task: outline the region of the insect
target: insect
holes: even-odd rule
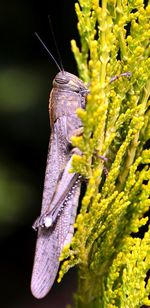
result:
[[[48,151],[47,161],[43,194],[41,213],[33,225],[34,229],[38,230],[33,269],[31,281],[31,290],[33,295],[37,298],[43,298],[50,290],[56,278],[59,266],[59,258],[62,250],[65,245],[70,242],[74,231],[73,225],[75,220],[80,192],[81,178],[79,174],[69,172],[72,161],[72,157],[74,153],[81,154],[78,148],[72,148],[70,138],[74,135],[80,135],[82,132],[82,124],[76,113],[77,108],[85,108],[87,95],[89,91],[84,82],[74,75],[63,70],[60,71],[53,80],[53,87],[50,93],[49,106],[49,112],[51,129],[51,133]]]

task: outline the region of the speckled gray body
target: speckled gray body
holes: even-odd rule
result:
[[[88,89],[81,80],[74,75],[64,71],[57,74],[53,82],[53,88],[50,94],[49,107],[51,130],[51,134],[48,153],[42,203],[41,215],[35,222],[33,226],[38,232],[35,254],[31,283],[31,290],[33,295],[37,298],[43,298],[49,291],[53,284],[57,274],[59,266],[59,258],[64,245],[70,242],[73,234],[73,225],[75,220],[80,190],[80,178],[78,174],[68,172],[70,168],[73,153],[79,153],[78,149],[71,150],[70,137],[74,135],[80,134],[82,125],[81,120],[76,116],[76,108],[85,108],[86,97],[88,93]]]

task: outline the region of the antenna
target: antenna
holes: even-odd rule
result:
[[[52,58],[59,70],[59,71],[63,71],[65,70],[61,68],[54,57],[45,44],[36,31],[35,34],[38,39],[45,49],[50,56]]]
[[[64,71],[63,65],[62,64],[62,60],[58,47],[55,36],[53,27],[52,22],[50,15],[48,15],[49,24],[53,39],[54,43],[57,53],[61,68],[62,71]]]

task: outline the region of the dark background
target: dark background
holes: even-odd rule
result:
[[[50,14],[59,50],[65,70],[77,74],[76,66],[70,46],[70,42],[72,38],[78,39],[76,27],[77,21],[74,8],[74,0],[49,1],[35,2],[37,1],[4,0],[0,5],[0,86],[0,292],[1,296],[0,306],[10,308],[39,308],[54,307],[63,308],[66,304],[71,302],[72,293],[75,289],[76,283],[76,271],[70,271],[61,284],[55,284],[47,297],[42,300],[34,299],[30,291],[30,282],[36,237],[36,233],[31,228],[33,222],[40,212],[43,185],[49,135],[50,134],[48,110],[48,101],[53,79],[58,71],[56,66],[36,38],[34,32],[38,32],[57,60],[58,58],[48,21],[48,15]]]

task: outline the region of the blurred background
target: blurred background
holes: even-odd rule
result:
[[[58,69],[35,36],[33,32],[37,31],[57,60],[58,58],[48,20],[49,13],[51,18],[57,43],[65,70],[77,74],[75,61],[70,48],[70,41],[73,37],[78,40],[78,36],[76,28],[77,21],[74,8],[75,1],[69,0],[36,2],[36,1],[2,0],[0,6],[0,38],[1,42],[0,55],[0,242],[0,290],[1,295],[0,306],[10,308],[43,308],[50,307],[63,308],[67,303],[71,303],[71,298],[76,286],[76,274],[75,270],[69,272],[60,284],[55,283],[49,295],[43,300],[34,299],[30,291],[30,282],[36,238],[36,234],[31,227],[33,222],[40,212],[45,169],[48,143],[50,134],[48,108],[48,101],[53,79],[58,71]]]

